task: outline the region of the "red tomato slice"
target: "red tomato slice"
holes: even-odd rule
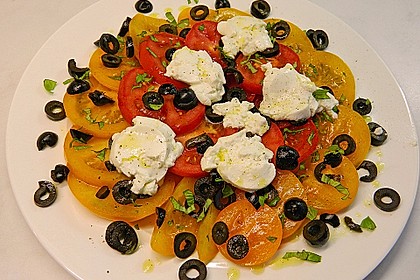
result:
[[[204,117],[205,113],[205,105],[199,104],[193,109],[186,111],[175,108],[173,104],[173,96],[169,95],[164,96],[164,105],[157,111],[150,110],[145,107],[142,99],[143,95],[150,90],[157,91],[160,85],[152,79],[151,81],[140,83],[136,80],[139,75],[148,75],[143,68],[134,68],[134,69],[125,74],[121,81],[118,96],[118,104],[121,112],[124,118],[127,122],[132,123],[132,119],[139,115],[158,119],[166,123],[173,129],[176,134],[182,134],[193,130],[200,124]]]
[[[262,142],[266,148],[270,149],[274,154],[273,158],[275,158],[277,149],[280,146],[284,145],[285,141],[282,133],[278,126],[273,122],[271,122],[270,128],[262,137]]]
[[[146,72],[153,76],[158,83],[162,84],[166,83],[170,83],[174,84],[178,88],[183,88],[188,86],[185,83],[178,81],[164,75],[166,71],[166,66],[170,62],[165,58],[165,54],[168,49],[174,48],[178,49],[184,46],[186,41],[181,37],[164,32],[161,33],[158,33],[145,37],[145,40],[140,44],[139,51],[139,62]]]
[[[295,65],[296,70],[300,71],[301,67],[301,63],[298,55],[290,48],[279,43],[280,53],[272,58],[257,57],[254,55],[250,57],[247,57],[242,54],[239,54],[236,60],[236,66],[237,70],[241,73],[244,79],[242,83],[237,85],[245,90],[249,96],[248,99],[253,100],[252,95],[258,95],[262,94],[262,82],[265,76],[264,72],[261,68],[261,65],[266,63],[270,61],[273,67],[282,68],[288,63]]]
[[[297,150],[300,156],[299,158],[299,162],[302,162],[308,158],[316,149],[319,140],[318,131],[312,119],[310,119],[304,124],[299,126],[290,124],[282,128],[282,132],[284,137],[284,141],[286,145],[290,146]]]
[[[185,39],[185,43],[190,49],[197,50],[205,50],[211,57],[215,61],[222,65],[222,67],[226,64],[222,59],[221,53],[219,49],[219,42],[221,39],[221,34],[217,30],[217,22],[209,21],[201,21],[194,24]]]

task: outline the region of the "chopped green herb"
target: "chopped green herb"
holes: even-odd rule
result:
[[[279,218],[283,226],[284,226],[285,220],[286,218],[284,213],[280,213],[282,214],[279,214]]]
[[[301,132],[305,130],[305,128],[300,129],[292,130],[288,128],[286,128],[282,131],[285,133],[293,134],[294,135]]]
[[[268,202],[265,203],[271,207],[275,207],[278,203],[280,201],[280,197],[276,196],[276,197]]]
[[[269,241],[272,243],[273,243],[279,238],[272,236],[268,236],[267,239]]]
[[[177,26],[180,28],[184,28],[188,26],[189,26],[189,20],[190,19],[187,18],[183,19],[179,22]]]
[[[157,38],[153,35],[150,35],[150,39],[154,42],[159,42]]]
[[[138,37],[143,37],[147,35],[147,31],[143,30],[140,34],[137,34]]]
[[[76,151],[88,149],[92,147],[92,146],[85,145],[81,145],[79,146],[72,146]]]
[[[376,225],[372,219],[368,216],[362,220],[360,226],[362,228],[367,229],[372,231],[376,229]]]
[[[328,152],[327,150],[326,154],[331,153],[339,153],[343,155],[344,155],[344,150],[338,145],[332,145],[328,148]]]
[[[318,212],[317,209],[313,208],[315,207],[309,206],[308,205],[308,210],[307,215],[306,217],[311,220],[314,220],[317,216]]]
[[[68,79],[64,81],[63,80],[63,85],[65,85],[70,84],[73,80],[74,82],[74,78],[70,78]]]
[[[50,93],[54,93],[54,90],[57,85],[57,82],[53,80],[49,79],[44,79],[43,82],[44,87],[46,91]]]
[[[253,66],[253,65],[249,60],[245,65],[252,74],[254,74],[259,71]]]
[[[105,148],[99,151],[93,151],[96,153],[98,160],[99,158],[102,162],[103,161],[105,160],[105,156],[106,154],[107,148]]]
[[[222,190],[222,197],[225,198],[231,196],[234,192],[230,186],[229,185],[225,185]]]
[[[147,83],[151,81],[152,80],[152,76],[151,78],[147,73],[142,73],[144,74],[137,74],[136,79],[136,83],[140,84],[141,83]]]
[[[203,220],[204,219],[209,208],[212,203],[212,200],[208,198],[207,198],[202,210],[200,214],[197,219],[197,222],[199,222]]]
[[[172,220],[171,220],[167,222],[168,224],[168,226],[173,226],[174,225],[174,221]]]
[[[146,47],[146,50],[155,58],[159,57],[155,54],[157,53],[155,53],[148,47]]]
[[[329,92],[328,90],[320,88],[319,88],[312,93],[313,97],[317,100],[327,99],[331,99],[330,98],[327,93]]]
[[[314,163],[318,161],[319,161],[320,157],[320,155],[318,151],[314,151],[316,152],[312,153],[311,158],[311,162]]]
[[[321,181],[333,187],[345,196],[341,197],[342,200],[346,200],[349,196],[350,194],[348,188],[344,187],[341,183],[331,178],[327,175],[326,174],[322,174]]]
[[[303,250],[301,251],[294,251],[286,252],[284,256],[283,255],[283,259],[297,258],[301,260],[304,260],[312,262],[321,262],[321,256],[315,253]]]
[[[202,23],[198,28],[198,30],[202,31],[206,28],[205,27]]]
[[[308,144],[312,146],[312,140],[314,139],[315,135],[316,134],[312,131],[307,140],[308,143],[310,143]]]

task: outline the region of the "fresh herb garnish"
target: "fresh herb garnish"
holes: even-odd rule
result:
[[[46,91],[50,93],[54,93],[54,89],[56,88],[57,84],[57,82],[53,80],[49,79],[44,79],[43,82],[44,87]]]
[[[330,99],[329,95],[326,93],[329,93],[329,91],[325,89],[319,88],[317,89],[312,93],[313,97],[317,100]]]
[[[344,187],[341,183],[335,180],[329,176],[325,174],[322,174],[321,181],[333,187],[338,191],[344,195],[344,196],[340,198],[343,200],[349,199],[348,198],[350,194],[348,188]]]
[[[373,231],[375,228],[376,230],[376,225],[372,219],[368,216],[362,220],[360,226],[362,228],[367,229]]]
[[[203,220],[204,219],[209,208],[212,203],[212,200],[208,198],[207,198],[205,203],[200,214],[197,218],[197,222],[199,222]]]
[[[313,208],[315,207],[309,206],[308,205],[308,210],[307,215],[306,217],[311,220],[313,220],[317,217],[318,213],[317,209]]]
[[[322,257],[319,255],[315,253],[303,250],[301,251],[294,251],[286,252],[284,256],[282,257],[283,259],[298,258],[298,259],[313,262],[321,262]]]

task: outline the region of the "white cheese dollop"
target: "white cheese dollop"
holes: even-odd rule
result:
[[[224,116],[223,121],[223,127],[244,128],[245,131],[262,136],[269,128],[268,122],[265,117],[258,113],[254,113],[250,111],[254,106],[254,104],[249,102],[245,101],[240,102],[238,98],[235,97],[230,101],[222,103],[217,103],[212,105],[212,109],[215,114],[222,115]]]
[[[262,144],[261,137],[255,135],[252,137],[246,137],[246,131],[242,130],[229,136],[219,138],[215,145],[208,148],[201,159],[201,168],[205,171],[217,170],[223,180],[244,191],[251,192],[264,188],[271,183],[275,176],[276,172],[275,165],[269,161],[273,157],[273,153]]]
[[[263,81],[263,99],[260,105],[259,109],[262,114],[276,120],[298,120],[307,119],[313,116],[320,111],[324,110],[334,118],[338,115],[331,109],[339,103],[332,94],[327,94],[331,99],[321,99],[317,101],[312,95],[318,88],[309,78],[297,72],[291,64],[287,64],[282,68],[273,68],[269,63],[262,66],[265,71],[265,77]]]
[[[137,194],[143,194],[154,195],[158,189],[158,183],[165,175],[169,167],[173,166],[176,160],[181,154],[183,150],[183,145],[174,139],[175,134],[169,126],[159,120],[152,118],[138,116],[133,119],[134,125],[125,129],[121,132],[113,135],[110,153],[110,161],[116,168],[120,172],[129,177],[133,177],[133,185],[131,191]]]
[[[213,61],[207,52],[202,50],[197,51],[189,49],[188,47],[184,47],[175,51],[171,61],[167,67],[165,75],[172,78],[186,83],[190,85],[190,87],[195,93],[199,102],[205,105],[210,105],[214,102],[221,100],[225,92],[223,85],[226,81],[224,75],[221,65]]]
[[[248,16],[237,16],[230,19],[218,23],[217,30],[222,35],[223,51],[228,57],[234,58],[238,52],[242,52],[246,57],[260,51],[273,47],[273,45],[266,29],[266,24],[263,20]]]

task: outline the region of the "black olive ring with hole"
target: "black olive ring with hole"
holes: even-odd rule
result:
[[[272,25],[271,32],[271,36],[275,37],[278,40],[282,40],[286,39],[289,35],[291,30],[290,27],[290,26],[286,21],[282,20],[280,20]]]
[[[333,145],[337,145],[341,148],[342,148],[341,143],[347,143],[347,147],[344,149],[344,155],[347,155],[345,156],[352,154],[356,149],[356,143],[352,137],[350,135],[346,134],[341,134],[337,136],[336,136],[333,141]]]
[[[183,258],[184,259],[188,257],[195,251],[197,243],[197,239],[196,239],[195,235],[189,232],[181,232],[176,235],[174,239],[174,251],[175,255],[179,258]]]
[[[268,17],[271,11],[271,7],[270,7],[269,3],[263,0],[256,0],[251,3],[250,11],[252,16],[253,16],[259,19],[264,19]]]
[[[398,192],[393,189],[384,187],[386,188],[381,188],[375,191],[374,196],[374,202],[377,207],[381,210],[388,212],[390,212],[395,211],[398,207],[401,201],[400,194],[399,196]],[[390,202],[383,201],[385,197],[386,198],[390,199]]]
[[[152,11],[153,10],[153,6],[151,2],[147,0],[140,0],[135,3],[135,9],[140,13],[148,13]]]
[[[55,201],[57,197],[57,193],[56,188],[53,183],[52,183],[48,181],[44,180],[42,181],[38,181],[39,188],[35,191],[34,196],[34,201],[36,205],[43,208],[52,205]],[[45,198],[46,194],[48,196]]]
[[[352,105],[353,110],[363,116],[368,114],[370,113],[372,109],[372,105],[370,101],[367,99],[363,98],[359,98],[355,100]]]
[[[216,193],[214,197],[214,204],[215,208],[219,210],[223,210],[226,207],[232,203],[236,201],[236,195],[234,191],[230,196],[224,198],[223,195],[223,190],[221,187]],[[225,202],[222,200],[226,200]]]
[[[303,231],[303,235],[306,241],[312,246],[316,247],[320,247],[326,244],[329,239],[330,235],[330,233],[328,227],[325,222],[324,222],[320,220],[313,220],[304,226]]]
[[[112,194],[115,201],[118,203],[123,205],[127,205],[135,202],[138,197],[136,194],[131,191],[132,183],[130,180],[122,180],[117,182],[114,186],[112,190]]]
[[[108,245],[122,254],[130,254],[134,252],[137,247],[138,243],[138,238],[136,233],[134,229],[127,223],[123,221],[114,221],[107,227],[105,235],[105,239]]]
[[[193,20],[197,21],[201,21],[205,19],[209,14],[209,9],[207,6],[203,5],[197,5],[193,7],[192,7],[190,11],[190,15]]]
[[[164,24],[159,27],[159,32],[165,32],[170,34],[177,35],[178,33],[177,27],[173,25],[169,24]]]
[[[371,139],[371,144],[374,146],[379,146],[383,144],[386,140],[388,136],[388,134],[386,130],[380,125],[374,122],[369,122],[368,125],[370,131]]]
[[[110,54],[106,53],[101,56],[101,60],[103,65],[108,68],[118,68],[122,62],[122,60],[120,57],[113,54]]]
[[[199,260],[197,259],[190,259],[185,262],[180,266],[178,274],[179,280],[205,280],[207,276],[207,269],[205,264]],[[197,276],[193,278],[190,277],[186,274],[191,270],[195,270],[198,272],[198,276]]]
[[[107,33],[103,33],[105,34],[102,34],[99,40],[99,45],[100,47],[105,53],[114,55],[118,52],[120,48],[120,44],[117,38],[111,34]]]
[[[61,101],[53,100],[48,102],[47,102],[44,108],[44,111],[49,119],[54,121],[58,121],[62,120],[66,118],[66,115],[63,103]]]

